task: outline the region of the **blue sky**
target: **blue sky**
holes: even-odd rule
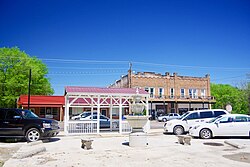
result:
[[[112,83],[122,75],[126,74],[129,67],[129,62],[132,62],[134,71],[150,71],[164,74],[166,72],[176,72],[180,75],[189,76],[200,76],[211,75],[211,82],[235,85],[247,79],[246,74],[250,74],[250,0],[145,0],[29,0],[0,0],[0,47],[10,47],[17,46],[30,55],[38,57],[48,66],[49,72],[48,76],[57,95],[62,95],[64,91],[64,86],[72,85],[91,86],[107,86]]]

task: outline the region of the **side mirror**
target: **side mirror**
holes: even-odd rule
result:
[[[12,118],[17,119],[21,119],[23,117],[19,116],[15,116]]]
[[[215,126],[219,127],[219,121],[218,121],[214,123],[217,125]]]

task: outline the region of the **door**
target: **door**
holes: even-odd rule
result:
[[[198,112],[196,112],[189,114],[183,121],[185,122],[186,121],[185,125],[186,123],[185,131],[188,131],[191,126],[196,124],[199,123],[199,117]]]
[[[110,126],[110,122],[108,118],[104,116],[101,115],[100,118],[100,127],[103,128],[109,128]]]
[[[14,110],[8,110],[6,113],[6,117],[4,121],[3,122],[3,127],[4,131],[3,132],[2,131],[3,135],[8,136],[22,136],[23,134],[24,120],[19,113],[18,113]]]
[[[248,122],[248,118],[245,116],[236,116],[234,120],[234,129],[235,135],[240,136],[249,136],[250,134],[250,122]]]
[[[215,137],[216,136],[235,136],[234,126],[233,117],[229,117],[227,116],[222,118],[217,122],[215,123],[215,127],[213,131]]]

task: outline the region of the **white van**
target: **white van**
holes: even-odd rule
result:
[[[179,135],[184,133],[188,131],[191,126],[195,124],[204,122],[208,121],[212,118],[225,114],[229,114],[226,110],[220,109],[208,109],[204,110],[201,110],[189,111],[182,115],[181,118],[172,120],[166,122],[164,126],[164,131],[168,133],[174,133],[175,135]]]

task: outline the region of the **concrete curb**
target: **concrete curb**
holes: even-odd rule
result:
[[[244,148],[244,147],[238,144],[231,141],[226,140],[223,142],[238,149],[240,149]]]
[[[46,150],[46,148],[44,147],[40,147],[33,149],[23,152],[18,152],[15,154],[14,154],[12,158],[17,159],[21,159],[25,158],[30,157],[39,153],[47,151]]]

